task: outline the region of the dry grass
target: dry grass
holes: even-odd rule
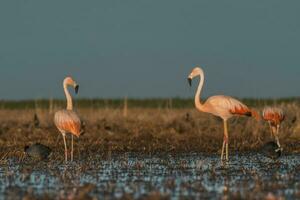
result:
[[[79,109],[78,112],[85,124],[85,134],[75,141],[75,157],[80,156],[107,155],[113,152],[137,152],[150,154],[160,152],[176,153],[179,152],[196,152],[219,153],[221,146],[223,135],[222,121],[215,117],[204,113],[200,113],[194,109],[128,109],[127,113],[125,118],[122,109]],[[14,152],[12,154],[22,151],[25,145],[39,142],[49,146],[54,150],[55,158],[63,160],[63,145],[61,136],[53,123],[53,114],[49,114],[49,110],[35,109],[37,110],[0,110],[0,160],[8,156],[7,152]],[[258,149],[265,142],[272,139],[267,123],[262,121],[258,122],[253,119],[244,117],[231,119],[229,123],[230,143],[230,150],[245,151]],[[300,152],[300,122],[296,119],[300,119],[300,107],[292,103],[281,105],[285,111],[287,116],[282,125],[280,139],[285,152]],[[35,113],[38,115],[39,124],[34,117]]]

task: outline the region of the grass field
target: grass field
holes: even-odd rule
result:
[[[128,101],[128,107],[124,108],[121,100],[115,100],[110,102],[106,108],[98,102],[106,102],[103,100],[98,100],[88,108],[86,100],[81,100],[77,105],[77,112],[81,117],[85,127],[85,134],[75,141],[76,157],[89,152],[104,153],[108,151],[117,152],[142,152],[146,153],[161,152],[211,152],[218,153],[221,147],[223,135],[223,128],[222,121],[218,118],[208,114],[199,112],[190,106],[185,106],[188,108],[177,108],[187,102],[187,105],[193,104],[193,100],[160,100],[146,101],[144,105],[153,105],[148,108],[140,108],[144,101]],[[49,146],[57,151],[57,157],[62,159],[63,153],[63,145],[61,136],[53,124],[53,115],[56,110],[64,106],[55,100],[52,106],[46,105],[46,102],[33,101],[28,103],[22,102],[2,102],[4,109],[0,109],[0,145],[3,152],[10,150],[16,150],[21,151],[24,146],[31,143],[40,142]],[[230,145],[231,152],[238,151],[256,150],[265,142],[272,139],[269,128],[267,123],[263,121],[257,121],[251,118],[242,117],[231,119],[229,123]],[[290,152],[299,152],[300,125],[299,121],[300,107],[298,101],[291,102],[287,101],[277,100],[276,105],[282,107],[286,114],[286,118],[282,125],[280,132],[280,139],[285,151]],[[264,103],[269,102],[268,100],[254,101],[251,104],[260,104],[260,106],[254,108],[259,112],[263,107]],[[5,106],[16,104],[14,108],[9,109]],[[154,105],[162,105],[157,108],[150,108]],[[38,125],[34,118],[35,114],[38,119]],[[31,108],[31,104],[37,108]]]

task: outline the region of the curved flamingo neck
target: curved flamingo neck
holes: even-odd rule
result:
[[[204,81],[204,74],[202,70],[201,70],[199,75],[200,77],[200,81],[198,86],[197,91],[195,95],[195,100],[194,98],[196,108],[201,111],[203,111],[203,105],[200,100],[201,96],[201,92],[203,87]]]
[[[66,95],[67,103],[67,110],[72,110],[73,108],[72,98],[67,88],[67,84],[65,83],[63,84],[65,95]]]

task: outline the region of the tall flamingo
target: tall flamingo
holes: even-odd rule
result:
[[[281,148],[278,135],[279,133],[280,126],[282,122],[285,118],[285,116],[282,109],[274,107],[265,107],[263,111],[263,119],[268,122],[271,130],[272,135],[275,137],[277,144],[279,148],[280,150]]]
[[[72,98],[67,88],[69,86],[75,87],[75,91],[76,95],[78,93],[79,85],[70,77],[66,77],[63,82],[63,86],[67,101],[67,108],[56,112],[54,118],[54,122],[56,126],[61,133],[63,137],[64,144],[65,150],[65,161],[67,162],[68,158],[67,154],[68,154],[66,142],[66,133],[70,133],[72,138],[71,149],[71,161],[73,161],[73,135],[79,137],[82,132],[81,127],[81,123],[80,119],[77,114],[73,111],[73,107]]]
[[[227,120],[232,117],[236,115],[252,116],[259,120],[258,113],[250,109],[245,105],[239,101],[231,97],[227,96],[220,95],[211,97],[207,99],[205,103],[201,103],[200,98],[201,93],[204,82],[204,74],[203,70],[199,67],[195,67],[192,71],[188,77],[188,81],[191,87],[192,79],[197,76],[200,76],[200,81],[196,92],[194,102],[195,100],[195,106],[199,111],[209,113],[219,117],[223,119],[224,127],[224,136],[221,154],[221,160],[224,161],[224,151],[226,145],[226,161],[228,161],[228,135]]]

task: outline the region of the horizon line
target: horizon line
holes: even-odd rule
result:
[[[195,98],[193,97],[145,97],[129,97],[125,96],[123,97],[107,97],[103,98],[99,97],[87,97],[77,98],[73,98],[73,101],[92,100],[123,100],[127,97],[127,100],[142,100],[140,101],[147,100],[166,100],[170,99],[187,100],[192,100]],[[251,97],[239,97],[231,96],[238,99],[247,100],[296,100],[300,99],[300,96],[279,97],[257,97],[259,98]],[[16,99],[0,99],[1,102],[13,102],[32,101],[47,101],[51,100],[58,101],[64,101],[67,99],[63,98],[44,98]],[[210,97],[208,97],[204,97],[200,99],[206,99]]]

